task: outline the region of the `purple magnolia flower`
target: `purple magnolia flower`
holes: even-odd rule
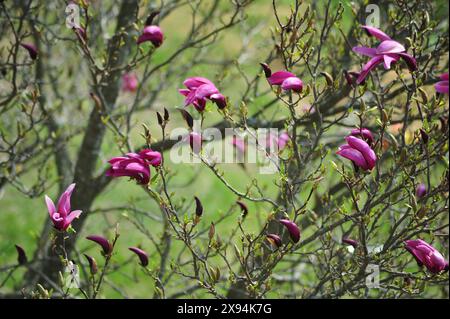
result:
[[[409,240],[405,241],[406,246],[405,247],[406,250],[411,253],[418,263],[419,267],[425,265],[428,270],[433,273],[438,273],[448,268],[448,261],[445,260],[441,253],[432,246],[421,239],[415,240]]]
[[[122,157],[115,157],[108,161],[112,165],[106,173],[106,176],[119,177],[123,176],[127,176],[135,179],[140,184],[144,185],[149,183],[150,179],[150,170],[149,165],[139,154],[133,153],[129,153]]]
[[[202,135],[196,132],[191,132],[189,135],[185,136],[184,141],[188,143],[189,143],[190,146],[193,153],[198,154],[200,153],[202,147],[202,143],[203,139],[202,140]]]
[[[112,252],[113,248],[111,243],[104,237],[97,235],[89,235],[91,236],[87,236],[86,239],[90,240],[96,243],[101,246],[103,251],[105,255],[109,255]]]
[[[364,170],[372,170],[375,166],[377,159],[375,152],[372,149],[365,141],[359,138],[352,136],[348,136],[345,138],[348,144],[340,146],[338,151],[335,153],[352,161],[354,164]]]
[[[139,257],[141,265],[144,267],[146,267],[148,264],[148,254],[143,250],[139,248],[135,247],[130,247],[129,250],[133,252]]]
[[[409,69],[413,71],[417,69],[417,64],[415,58],[407,53],[403,45],[391,39],[390,37],[380,30],[376,28],[368,26],[362,26],[369,36],[373,36],[382,41],[377,48],[361,47],[354,47],[353,51],[359,54],[371,57],[369,61],[362,69],[357,79],[357,84],[361,84],[373,68],[374,68],[379,64],[384,63],[385,69],[390,69],[392,63],[396,63],[399,59],[403,59],[407,64]]]
[[[248,206],[243,202],[239,200],[235,202],[237,203],[236,204],[240,207],[242,214],[243,217],[246,217],[248,214]]]
[[[417,184],[416,191],[416,195],[418,198],[422,198],[423,197],[427,194],[427,190],[425,184],[421,183],[418,186]]]
[[[129,92],[134,92],[137,90],[138,86],[138,80],[136,74],[132,73],[125,73],[122,77],[122,91]]]
[[[353,246],[355,248],[357,247],[359,243],[357,243],[359,242],[353,239],[343,237],[342,239],[342,243],[346,243],[345,244]]]
[[[213,102],[221,109],[225,108],[227,104],[225,96],[222,95],[213,83],[209,80],[205,78],[201,77],[193,77],[186,79],[183,83],[186,89],[179,89],[179,93],[185,96],[185,106],[192,105],[200,112],[204,111],[206,105],[207,99]]]
[[[370,130],[366,128],[356,128],[351,131],[351,135],[357,137],[364,139],[369,145],[373,145],[374,139],[374,138]]]
[[[447,73],[445,73],[440,76],[441,81],[437,82],[435,85],[435,89],[438,93],[445,94],[449,95],[449,74]]]
[[[233,146],[234,147],[236,148],[240,155],[241,156],[245,154],[246,148],[245,140],[244,139],[237,136],[233,136],[233,139],[231,143]]]
[[[34,60],[36,59],[38,55],[38,51],[36,46],[34,44],[26,43],[21,43],[20,45],[27,50],[29,55],[32,60]]]
[[[160,152],[151,150],[152,149],[144,149],[139,152],[139,156],[146,161],[151,165],[155,167],[161,165],[162,160],[162,156]]]
[[[70,201],[71,195],[75,187],[75,184],[71,184],[66,190],[60,197],[56,208],[52,200],[45,194],[45,199],[50,218],[53,223],[55,228],[60,231],[65,231],[69,227],[71,223],[74,219],[79,217],[82,212],[83,211],[79,210],[71,211],[71,206]]]
[[[301,92],[303,88],[303,82],[297,77],[292,73],[287,71],[279,71],[274,73],[269,77],[267,77],[267,80],[271,86],[281,86],[282,89],[286,91],[291,90],[297,93]]]
[[[293,222],[287,219],[281,219],[279,222],[286,227],[291,239],[294,243],[297,243],[300,239],[300,230],[298,226]]]
[[[282,246],[282,242],[281,237],[275,234],[268,234],[266,237],[270,244],[275,247],[278,248]]]
[[[144,42],[150,41],[155,47],[159,47],[163,42],[164,38],[162,30],[159,26],[151,25],[145,27],[142,34],[138,37],[137,42],[138,46],[139,45]]]
[[[279,150],[283,150],[286,146],[290,140],[290,139],[289,135],[285,132],[284,132],[280,134],[277,141],[278,148]]]

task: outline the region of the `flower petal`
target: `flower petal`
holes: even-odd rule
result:
[[[369,26],[365,25],[367,26],[362,26],[362,27],[368,34],[369,35],[373,36],[382,41],[388,40],[392,39],[390,37],[380,30],[374,27]]]
[[[374,57],[376,54],[376,49],[367,47],[353,47],[352,51],[353,50],[356,53],[367,56],[372,57]]]
[[[357,79],[357,84],[361,84],[365,79],[372,69],[374,68],[383,61],[383,56],[375,56],[363,67]]]

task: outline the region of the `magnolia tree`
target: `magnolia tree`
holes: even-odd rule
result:
[[[0,1],[1,42],[0,119],[0,184],[4,200],[12,195],[19,208],[10,218],[20,218],[26,230],[13,242],[2,236],[2,247],[11,252],[0,264],[0,290],[2,297],[35,298],[93,298],[113,296],[148,298],[448,298],[448,196],[449,192],[448,121],[448,3],[444,1],[367,1],[233,0],[103,1],[97,0],[59,1]],[[32,210],[21,209],[21,196],[33,199]],[[43,226],[26,222],[29,215],[42,216]],[[116,198],[102,196],[114,187]],[[32,233],[36,234],[33,245],[25,245]],[[6,232],[8,222],[0,224],[0,232]]]

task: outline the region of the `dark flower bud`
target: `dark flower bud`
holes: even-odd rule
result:
[[[112,251],[113,248],[110,242],[105,238],[101,236],[95,235],[90,235],[92,236],[87,236],[86,239],[90,240],[96,243],[101,246],[105,255],[109,255]]]
[[[38,55],[38,51],[36,46],[32,44],[22,43],[20,45],[27,50],[31,59],[34,60],[36,59]]]
[[[143,267],[146,267],[148,264],[148,255],[146,252],[139,248],[135,247],[130,247],[129,250],[135,253],[139,258],[140,262]]]
[[[15,245],[15,246],[17,253],[18,257],[17,258],[18,264],[21,265],[26,264],[28,260],[26,254],[24,250],[21,246],[17,245]]]
[[[298,226],[293,222],[287,219],[281,219],[279,222],[286,227],[291,239],[294,243],[297,243],[300,239],[300,231]]]
[[[239,201],[236,201],[236,205],[237,203],[241,209],[242,215],[243,219],[244,218],[248,215],[248,208],[246,204],[241,201],[237,200]]]
[[[262,67],[266,78],[269,78],[272,74],[272,72],[269,66],[267,65],[269,64],[264,63],[260,63],[261,67]]]
[[[424,144],[427,144],[429,140],[429,135],[425,132],[426,131],[422,129],[418,130],[420,131],[420,133],[422,140]]]
[[[201,217],[203,214],[203,207],[201,202],[198,197],[194,196],[194,197],[196,204],[196,208],[195,212],[196,216]]]
[[[342,243],[346,243],[345,244],[353,246],[355,248],[359,245],[358,241],[354,240],[355,239],[345,238],[346,237],[342,238]]]
[[[95,275],[98,271],[97,263],[96,262],[94,258],[86,254],[84,254],[84,255],[87,260],[89,264],[89,267],[91,275]]]
[[[267,241],[273,246],[277,248],[281,247],[282,243],[280,236],[279,236],[275,234],[268,234],[266,237]]]

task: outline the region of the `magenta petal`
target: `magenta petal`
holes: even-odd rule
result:
[[[383,57],[384,56],[375,56],[363,67],[357,79],[357,84],[361,84],[365,79],[372,69],[382,62],[384,60]]]
[[[362,27],[369,35],[373,36],[382,41],[388,40],[392,39],[390,37],[380,30],[374,27],[368,26],[362,26]]]
[[[45,199],[49,215],[52,220],[53,218],[53,216],[56,212],[56,208],[52,200],[46,195],[45,194]]]
[[[179,89],[179,91],[178,89],[179,93],[183,95],[184,96],[188,96],[191,91],[188,89]]]
[[[409,54],[404,52],[402,53],[398,53],[398,54],[406,63],[410,71],[413,71],[417,70],[417,63],[415,58]]]
[[[353,50],[356,53],[367,56],[372,57],[374,57],[376,54],[376,49],[367,47],[353,47],[352,51]]]
[[[403,45],[393,40],[387,40],[380,43],[376,50],[377,54],[381,55],[382,54],[393,54],[405,52],[406,50]]]
[[[441,82],[437,82],[434,87],[437,92],[443,94],[449,94],[449,81],[439,81]]]
[[[375,153],[369,145],[363,140],[353,136],[347,136],[346,139],[347,143],[353,148],[359,151],[363,156],[366,161],[367,164],[369,169],[371,169],[375,166],[377,158]]]
[[[440,74],[440,79],[443,81],[449,81],[449,73],[445,73],[441,75]]]
[[[281,88],[284,90],[292,90],[298,93],[301,92],[303,87],[303,83],[299,78],[295,77],[289,77],[282,82]]]
[[[202,77],[193,77],[186,79],[183,83],[189,90],[195,89],[202,85],[207,84],[214,85],[209,79]]]
[[[70,212],[71,208],[70,201],[71,195],[75,187],[75,183],[69,185],[65,192],[60,196],[57,206],[57,210],[59,214],[64,217]]]
[[[135,247],[130,247],[129,250],[133,252],[139,257],[141,265],[145,267],[146,266],[148,265],[148,254],[143,250],[139,248]]]
[[[364,170],[368,170],[368,166],[366,161],[363,155],[357,150],[350,147],[344,147],[346,148],[341,147],[340,149],[336,154],[348,159],[355,163],[355,165],[356,165]]]
[[[383,54],[384,65],[385,69],[390,69],[391,65],[393,62],[397,62],[399,59],[399,57],[398,56],[394,56],[385,54],[384,56]]]
[[[371,144],[374,142],[374,138],[371,131],[369,129],[365,128],[356,128],[351,131],[351,134],[352,136],[361,137],[365,140],[370,144]]]
[[[284,82],[283,81],[290,77],[294,77],[296,76],[292,73],[287,71],[279,71],[274,73],[267,79],[270,85],[280,85]]]
[[[293,222],[289,220],[285,219],[281,219],[279,222],[285,226],[288,231],[289,234],[291,239],[294,243],[297,243],[300,239],[300,230],[297,225]]]
[[[214,85],[210,84],[205,84],[200,86],[196,89],[195,96],[196,99],[200,99],[209,98],[211,95],[219,92],[217,88]]]
[[[64,221],[64,228],[67,229],[75,218],[77,218],[81,215],[82,211],[80,210],[76,210],[71,212],[70,212],[67,216]]]

